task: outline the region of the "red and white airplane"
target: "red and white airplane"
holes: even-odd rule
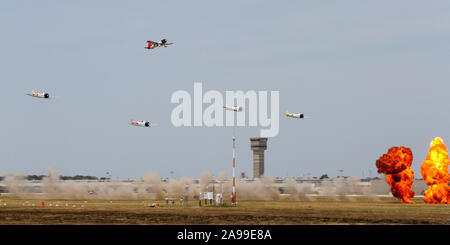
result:
[[[148,46],[144,48],[147,49],[154,49],[154,48],[163,46],[166,47],[169,45],[171,45],[174,43],[168,43],[166,39],[162,39],[160,42],[148,41],[147,40],[147,44]]]
[[[149,121],[136,121],[132,119],[131,119],[129,123],[130,125],[144,127],[156,126],[156,124],[148,122]]]
[[[288,109],[285,113],[286,116],[289,117],[301,119],[308,118],[310,117],[304,117],[304,114],[300,113],[290,113],[289,114]]]
[[[38,98],[50,99],[50,97],[49,93],[43,92],[42,93],[36,92],[33,90],[32,89],[31,93],[26,93],[26,95],[27,95]]]

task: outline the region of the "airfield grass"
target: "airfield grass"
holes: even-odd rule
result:
[[[238,207],[231,207],[229,202],[221,206],[205,206],[203,201],[200,208],[197,200],[190,200],[187,206],[181,206],[178,199],[173,206],[170,202],[169,207],[165,206],[165,200],[70,200],[14,199],[2,194],[0,198],[0,224],[4,225],[15,224],[44,224],[49,225],[72,224],[90,224],[97,225],[130,224],[169,225],[174,224],[181,225],[185,224],[194,225],[289,225],[304,224],[308,225],[341,224],[439,224],[450,225],[450,205],[425,204],[422,198],[414,198],[415,204],[403,204],[393,197],[380,197],[378,201],[370,201],[366,198],[358,197],[351,201],[337,201],[322,197],[316,197],[311,201],[293,201],[289,200],[267,201],[238,201]],[[153,203],[159,203],[160,207],[148,207]],[[41,201],[44,201],[45,206],[41,208]]]

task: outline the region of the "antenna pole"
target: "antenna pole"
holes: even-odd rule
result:
[[[235,136],[233,136],[233,170],[232,175],[233,175],[232,192],[232,206],[236,206],[236,202],[237,202],[236,198],[235,181],[235,169],[236,155],[236,151]]]

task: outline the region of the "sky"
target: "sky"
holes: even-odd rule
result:
[[[276,177],[309,177],[327,174],[331,177],[339,175],[371,177],[378,176],[375,161],[392,146],[406,146],[412,149],[414,157],[412,168],[417,178],[421,178],[420,166],[427,155],[430,141],[439,135],[446,143],[450,142],[450,116],[448,95],[450,90],[450,3],[446,1],[284,1],[101,1],[45,1],[0,1],[0,112],[0,174],[12,173],[45,174],[47,168],[57,169],[62,175],[91,175],[103,177],[108,171],[113,178],[136,178],[152,170],[162,177],[199,177],[204,170],[217,175],[222,172],[232,173],[232,143],[233,129],[229,127],[175,127],[171,121],[171,113],[177,104],[171,103],[171,96],[175,91],[184,90],[192,94],[195,82],[202,82],[204,91],[279,91],[280,128],[278,136],[269,138],[265,158],[265,174]],[[260,127],[236,127],[237,147],[236,171],[253,177],[252,156],[249,137],[259,137]],[[159,40],[163,37],[176,44],[167,48],[145,50],[146,40]],[[23,95],[32,90],[47,92],[58,97],[53,100],[42,100]],[[130,118],[155,122],[158,127],[144,128],[128,126]],[[282,113],[286,110],[303,113],[313,118],[302,120],[286,118]]]

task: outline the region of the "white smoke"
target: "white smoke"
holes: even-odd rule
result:
[[[231,197],[232,181],[225,172],[220,172],[215,180],[210,172],[202,172],[200,179],[186,178],[162,180],[157,173],[149,172],[142,177],[129,181],[112,180],[106,181],[87,181],[61,180],[59,171],[52,169],[47,169],[48,175],[39,182],[26,181],[26,173],[6,174],[3,182],[11,197],[27,199],[38,198],[76,200],[87,200],[91,199],[108,200],[162,200],[166,198],[178,200],[186,196],[190,198],[198,197],[200,192],[211,191],[222,193],[225,200]],[[313,201],[317,195],[326,197],[334,201],[355,201],[354,195],[364,196],[370,201],[379,201],[371,191],[370,185],[362,185],[360,179],[356,177],[344,178],[303,183],[299,183],[294,179],[284,179],[283,183],[277,183],[273,177],[264,176],[258,179],[237,179],[236,190],[238,200],[278,200],[285,199],[299,201]],[[41,192],[38,196],[36,193],[39,188]],[[283,196],[280,192],[286,192]]]
[[[213,179],[213,177],[211,173],[207,171],[205,172],[203,172],[200,177],[200,191],[202,192],[209,191],[210,185]]]
[[[4,179],[3,182],[5,185],[8,191],[10,196],[14,198],[24,198],[27,194],[28,192],[32,191],[27,183],[26,179],[26,174],[22,172],[21,173],[13,174],[6,174]]]
[[[239,182],[236,187],[237,198],[241,200],[280,200],[280,191],[277,186],[273,184],[275,178],[267,176],[263,176],[262,178],[254,180],[249,182],[244,180]]]
[[[291,200],[300,201],[311,201],[315,200],[309,195],[314,194],[315,190],[314,184],[308,183],[298,183],[293,179],[287,179],[286,182],[287,191]]]

